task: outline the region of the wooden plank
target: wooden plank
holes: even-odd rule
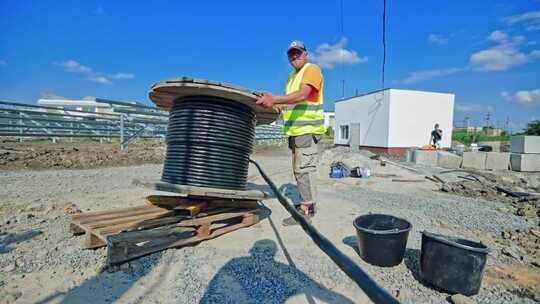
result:
[[[188,215],[193,216],[197,215],[200,211],[206,207],[208,203],[206,199],[193,199],[185,197],[179,196],[171,196],[154,195],[146,197],[145,201],[148,205],[155,206],[163,208],[172,209],[185,212]]]
[[[101,228],[95,230],[99,235],[104,236],[125,231],[130,231],[141,230],[145,227],[153,228],[156,227],[160,227],[156,224],[161,223],[164,225],[177,223],[187,218],[184,216],[170,216],[165,218],[154,219],[142,220],[138,222],[132,222],[121,224],[113,225]]]
[[[215,200],[211,200],[208,202],[210,207],[211,206],[230,207],[253,209],[259,208],[259,205],[257,200],[243,200],[227,199],[229,200],[223,199],[217,199]]]
[[[164,226],[174,224],[186,219],[187,218],[189,218],[185,216],[171,216],[163,218],[146,220],[138,223],[132,227],[126,229],[126,231],[133,231],[150,229]]]
[[[242,222],[212,229],[212,224],[208,222],[198,227],[196,235],[189,235],[186,237],[179,234],[178,230],[161,229],[139,231],[118,234],[107,237],[108,252],[107,253],[107,265],[112,265],[117,264],[143,256],[167,249],[200,242],[206,240],[211,239],[238,229],[251,226],[259,221],[258,215],[250,213],[241,215]],[[178,229],[178,227],[173,228]]]
[[[392,179],[392,182],[425,182],[425,180],[421,179]]]
[[[432,175],[434,179],[438,180],[439,182],[445,184],[445,181],[438,176],[436,175]]]
[[[248,211],[242,211],[236,212],[222,213],[206,217],[201,218],[197,218],[183,221],[178,224],[181,226],[196,226],[204,224],[210,221],[213,222],[220,221],[246,215],[247,212],[252,212],[254,213],[259,211],[257,210],[250,210]]]
[[[70,223],[70,230],[72,234],[77,235],[84,234],[85,232],[85,230],[79,226],[73,223]]]
[[[439,183],[439,181],[430,176],[424,176],[425,178],[435,183]]]
[[[104,211],[92,212],[87,212],[79,214],[74,215],[72,216],[72,220],[77,220],[85,218],[90,217],[108,214],[118,213],[122,213],[132,211],[147,209],[149,207],[145,206],[137,206],[139,207],[124,208],[120,209],[116,209]]]
[[[176,236],[179,234],[183,234],[187,231],[191,232],[192,234],[196,232],[196,228],[190,227],[168,226],[149,230],[133,231],[110,235],[106,237],[108,244],[110,240],[115,242],[119,242],[138,243],[150,240],[169,237],[170,235]]]
[[[180,231],[179,230],[166,236],[162,233],[159,235],[154,234],[151,238],[147,236],[149,231],[144,231],[145,234],[140,237],[134,237],[138,232],[128,232],[107,237],[107,252],[106,265],[112,265],[119,264],[140,257],[170,248],[171,244],[176,243],[181,245],[200,242],[201,241],[198,237],[194,235],[193,229],[190,230]]]
[[[99,221],[104,220],[110,220],[114,219],[123,218],[127,216],[131,216],[147,214],[158,213],[166,211],[168,211],[167,209],[155,207],[154,208],[148,207],[146,209],[137,211],[132,211],[125,213],[120,213],[116,212],[111,214],[106,214],[88,218],[85,218],[73,221],[74,223],[83,224]]]
[[[85,240],[84,247],[87,249],[95,249],[101,247],[106,246],[106,240],[100,238],[96,235],[88,230],[85,236]]]
[[[85,227],[92,229],[101,228],[110,226],[114,226],[120,224],[131,223],[135,223],[140,222],[146,220],[160,218],[167,216],[173,215],[175,212],[168,210],[159,212],[146,214],[141,215],[129,216],[114,219],[97,221],[84,224]]]
[[[181,185],[162,182],[150,181],[137,179],[133,179],[132,184],[155,190],[176,193],[184,194],[188,196],[194,196],[210,198],[244,199],[249,200],[261,200],[270,197],[268,193],[258,190],[234,190],[214,188],[190,186],[188,185]]]

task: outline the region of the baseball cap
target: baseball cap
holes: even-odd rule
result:
[[[303,42],[298,40],[295,40],[290,43],[288,48],[287,51],[288,52],[293,49],[297,49],[302,51],[306,51],[306,48]]]

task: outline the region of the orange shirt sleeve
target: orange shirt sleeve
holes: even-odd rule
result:
[[[323,83],[323,77],[320,68],[314,64],[310,64],[306,69],[303,75],[302,83],[310,85],[314,89],[308,97],[308,101],[314,101],[314,102],[318,101],[319,95],[321,91]]]

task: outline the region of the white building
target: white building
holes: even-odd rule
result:
[[[87,96],[80,99],[69,99],[59,96],[45,96],[47,97],[40,98],[37,103],[41,106],[48,106],[57,108],[65,110],[74,110],[91,112],[102,113],[113,113],[113,108],[110,104],[104,103],[99,103],[95,101],[95,97]]]
[[[335,103],[335,128],[334,144],[341,145],[357,144],[361,147],[379,152],[386,152],[394,154],[404,154],[409,147],[420,147],[429,143],[431,132],[437,122],[443,131],[441,146],[445,148],[451,147],[451,138],[453,126],[454,100],[454,94],[395,89],[387,89],[349,98]]]
[[[324,124],[327,128],[330,127],[334,130],[334,132],[336,131],[335,126],[335,112],[331,111],[324,111]]]

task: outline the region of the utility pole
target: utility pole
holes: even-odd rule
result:
[[[511,117],[507,116],[505,125],[505,129],[508,133],[509,132],[510,118]]]
[[[486,122],[485,127],[489,128],[491,123],[490,124],[491,114],[490,112],[487,112],[486,117]]]
[[[469,124],[470,118],[467,114],[464,119],[464,126],[466,129],[468,133],[469,129],[470,125]]]

